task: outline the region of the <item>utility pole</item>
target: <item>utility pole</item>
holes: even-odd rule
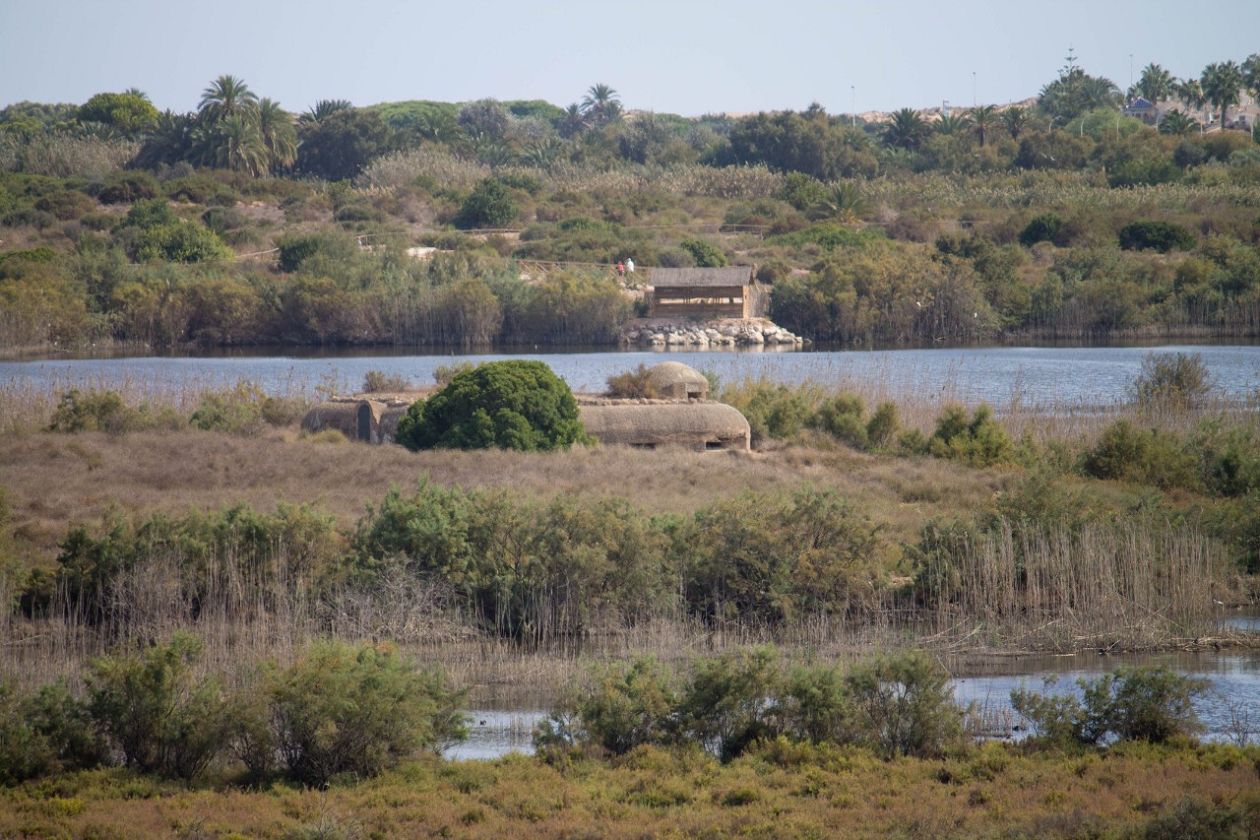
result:
[[[973,80],[973,109],[977,107],[977,89],[976,80],[977,76],[976,71],[973,70],[971,75]]]
[[[856,100],[855,85],[851,85],[851,127],[855,129],[856,127]]]

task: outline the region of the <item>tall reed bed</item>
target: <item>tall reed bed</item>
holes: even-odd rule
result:
[[[1072,650],[1085,646],[1136,648],[1157,645],[1172,638],[1193,638],[1209,630],[1215,584],[1228,564],[1219,544],[1192,528],[1148,521],[1113,524],[1088,524],[1078,529],[1063,527],[1030,528],[1004,517],[986,533],[963,537],[950,553],[944,568],[925,566],[920,577],[920,597],[933,608],[930,617],[943,632],[977,629],[1015,643]]]

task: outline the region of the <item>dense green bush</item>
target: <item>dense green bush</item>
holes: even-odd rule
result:
[[[863,420],[865,406],[860,397],[854,394],[842,393],[823,402],[810,420],[811,425],[833,436],[850,446],[857,448],[865,448],[868,444],[867,424]]]
[[[51,773],[65,772],[96,767],[109,759],[106,745],[96,730],[86,705],[72,696],[63,683],[46,685],[32,696],[21,697],[7,683],[0,683],[0,785],[9,785]]]
[[[263,423],[263,406],[269,399],[258,385],[242,381],[229,390],[208,392],[202,395],[196,408],[190,417],[191,426],[206,431],[220,431],[234,434],[249,435],[259,431]]]
[[[868,443],[872,448],[881,449],[888,447],[897,435],[899,427],[899,418],[896,404],[891,402],[882,402],[876,409],[868,421],[866,429]]]
[[[954,701],[947,671],[924,654],[912,652],[890,655],[858,663],[848,669],[812,662],[785,670],[779,650],[763,646],[690,661],[676,678],[650,658],[594,671],[590,677],[575,683],[535,734],[535,743],[547,752],[589,746],[618,755],[645,744],[692,743],[728,762],[757,744],[783,738],[798,742],[863,745],[886,759],[902,755],[937,756],[961,743],[961,711]]]
[[[913,652],[893,656],[881,657],[854,666],[845,678],[846,688],[854,708],[854,728],[860,740],[885,757],[900,755],[934,756],[958,743],[961,737],[961,714],[954,700],[948,672],[935,660],[922,653]]]
[[[1047,241],[1057,245],[1066,245],[1064,221],[1057,213],[1046,213],[1035,217],[1024,227],[1019,236],[1019,243],[1029,248],[1038,242]]]
[[[1126,420],[1120,420],[1107,427],[1094,447],[1087,452],[1082,461],[1082,471],[1095,478],[1123,480],[1166,488],[1181,487],[1194,489],[1199,484],[1194,457],[1174,435],[1154,429],[1141,429]]]
[[[1206,489],[1217,496],[1241,497],[1260,490],[1260,430],[1253,426],[1241,426],[1227,425],[1218,420],[1209,420],[1200,424],[1188,444],[1190,450],[1197,455],[1201,479]]]
[[[125,404],[120,394],[114,391],[82,391],[72,389],[61,394],[49,426],[50,431],[69,433],[92,431],[102,431],[117,434],[137,429],[141,426],[139,412]]]
[[[982,405],[975,409],[970,419],[962,406],[948,406],[937,421],[936,427],[928,443],[928,450],[932,456],[960,460],[975,466],[987,466],[1010,461],[1014,454],[1014,447],[1004,428],[997,422],[988,406]]]
[[[1200,727],[1193,705],[1194,698],[1207,690],[1207,682],[1184,676],[1163,666],[1157,667],[1122,668],[1094,680],[1078,679],[1080,693],[1046,694],[1019,689],[1012,692],[1011,701],[1014,708],[1034,725],[1038,737],[1050,743],[1096,745],[1111,740],[1137,740],[1158,743],[1195,734]]]
[[[749,422],[753,445],[759,445],[771,439],[788,440],[797,436],[810,422],[822,397],[821,392],[807,386],[791,386],[762,377],[727,386],[721,393],[721,401],[737,408]]]
[[[338,775],[373,776],[426,748],[440,748],[465,736],[465,717],[457,710],[464,694],[448,687],[440,671],[416,671],[388,646],[357,646],[328,642],[315,645],[296,664],[284,669],[272,669],[264,680],[268,715],[274,744],[290,778],[307,784],[322,785]],[[260,738],[261,727],[256,718],[243,729],[252,740],[250,754],[265,755],[266,737]]]
[[[356,248],[352,239],[348,236],[332,232],[315,232],[317,233],[288,235],[278,240],[279,265],[282,271],[293,272],[306,268],[326,269],[331,266],[344,266],[351,262],[356,252]]]
[[[1123,250],[1142,250],[1149,249],[1164,253],[1174,250],[1190,250],[1196,245],[1196,239],[1192,232],[1181,226],[1173,223],[1160,221],[1142,221],[1131,223],[1122,228],[1118,233],[1120,246]]]
[[[579,419],[577,406],[569,387],[541,361],[504,361],[484,364],[456,375],[449,384],[427,399],[413,404],[399,425],[396,440],[410,449],[447,448],[471,449],[496,447],[529,451],[549,451],[588,441]]]
[[[697,512],[690,524],[677,533],[684,560],[683,595],[689,610],[710,622],[746,621],[776,624],[818,614],[843,614],[861,601],[860,593],[869,582],[878,527],[846,501],[829,491],[803,490],[783,499],[746,493]]]
[[[697,267],[722,267],[727,265],[728,261],[724,252],[714,245],[706,241],[698,239],[685,239],[679,243],[679,247],[690,255]]]
[[[202,649],[199,640],[179,634],[166,643],[143,652],[105,656],[92,663],[88,678],[91,715],[114,746],[121,752],[128,767],[175,778],[190,779],[200,774],[222,749],[228,732],[227,706],[216,680],[197,674],[195,668]]]
[[[678,709],[681,727],[689,739],[713,751],[725,762],[737,757],[757,741],[775,737],[779,733],[778,700],[782,677],[777,651],[771,648],[759,648],[751,650],[742,650],[711,659],[701,659],[694,663]]]
[[[487,178],[480,182],[464,202],[454,220],[455,226],[462,229],[491,228],[503,228],[514,220],[517,213],[517,207],[508,189],[502,181],[494,178]]]
[[[668,743],[676,738],[677,689],[670,674],[655,659],[643,658],[624,666],[610,665],[594,671],[589,680],[572,686],[535,733],[535,743],[542,750],[566,749],[585,744],[593,744],[614,755],[623,754],[641,745]]]

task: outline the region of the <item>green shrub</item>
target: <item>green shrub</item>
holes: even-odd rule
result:
[[[269,399],[258,385],[242,381],[229,390],[209,392],[202,395],[197,407],[190,417],[191,426],[206,431],[217,431],[240,435],[256,434],[262,428],[264,407]]]
[[[1162,743],[1174,738],[1191,736],[1201,728],[1193,704],[1193,699],[1208,689],[1206,681],[1186,677],[1166,667],[1120,668],[1093,681],[1077,680],[1081,694],[1050,695],[1019,689],[1011,693],[1012,707],[1035,726],[1037,737],[1049,743],[1096,745],[1108,740],[1133,740]]]
[[[493,178],[487,178],[478,183],[472,192],[464,202],[454,220],[455,226],[461,229],[494,228],[501,228],[512,222],[517,214],[517,207],[508,189],[501,180]]]
[[[623,398],[654,398],[658,396],[650,380],[651,369],[640,363],[636,369],[619,374],[610,375],[607,380],[607,394],[612,397]]]
[[[347,236],[333,231],[322,231],[313,233],[287,235],[277,241],[279,265],[282,271],[289,273],[310,267],[344,266],[350,263],[358,253],[353,239]]]
[[[810,425],[828,433],[850,446],[861,449],[868,445],[867,425],[862,421],[865,409],[862,399],[857,395],[844,393],[824,401],[810,419]]]
[[[1201,480],[1206,489],[1215,495],[1229,497],[1241,497],[1260,490],[1260,431],[1250,426],[1227,426],[1218,421],[1206,421],[1199,426],[1189,444],[1190,449],[1198,457]]]
[[[691,676],[683,691],[679,708],[680,726],[690,739],[710,749],[725,762],[737,757],[758,740],[774,738],[779,732],[776,697],[783,679],[777,653],[773,648],[759,648],[752,650],[743,650],[694,663]]]
[[[1149,353],[1143,359],[1139,373],[1129,388],[1133,400],[1143,407],[1156,408],[1186,409],[1200,406],[1212,392],[1214,385],[1213,378],[1198,353]]]
[[[721,392],[721,401],[737,408],[749,422],[753,445],[759,445],[771,439],[787,440],[796,437],[810,422],[822,397],[818,391],[808,386],[791,386],[764,377],[757,379],[747,379],[740,383],[728,386]]]
[[[227,708],[215,679],[199,676],[194,669],[201,652],[200,641],[185,635],[177,635],[168,642],[139,653],[105,656],[92,663],[87,679],[92,717],[114,746],[121,751],[127,766],[175,778],[190,779],[200,774],[222,749],[228,730]]]
[[[987,466],[1011,461],[1014,454],[1014,447],[1004,428],[997,422],[988,406],[980,405],[969,419],[963,406],[954,405],[946,408],[943,414],[938,418],[936,427],[928,443],[928,450],[933,456],[963,461],[974,466]]]
[[[834,492],[809,489],[786,496],[744,494],[695,512],[690,527],[677,531],[678,550],[683,562],[683,594],[688,610],[710,622],[743,621],[776,625],[818,614],[843,614],[867,586],[879,527]]]
[[[134,241],[131,251],[133,259],[142,262],[156,260],[163,260],[172,262],[191,263],[228,259],[233,254],[214,232],[204,226],[181,220],[170,223],[146,228]]]
[[[127,204],[153,199],[159,194],[159,187],[155,178],[147,172],[132,170],[132,171],[112,173],[104,183],[96,187],[96,197],[102,204]]]
[[[50,773],[54,766],[54,754],[50,744],[31,724],[26,718],[21,700],[9,684],[0,682],[0,785],[13,785]]]
[[[882,449],[887,447],[897,435],[899,426],[898,410],[895,404],[891,402],[883,402],[876,409],[869,420],[866,427],[867,440],[870,447],[874,449]]]
[[[572,689],[554,712],[539,727],[535,735],[535,744],[541,749],[569,748],[588,743],[596,744],[609,753],[620,755],[644,744],[665,744],[675,738],[674,716],[678,700],[672,679],[655,659],[641,658],[626,666],[610,666],[593,672],[591,684]]]
[[[701,239],[686,239],[678,244],[681,249],[691,255],[697,267],[721,267],[726,266],[728,262],[724,252],[712,244]]]
[[[1196,799],[1184,798],[1149,821],[1141,830],[1132,833],[1133,840],[1185,840],[1189,838],[1217,838],[1221,840],[1254,836],[1255,826],[1254,806],[1249,807],[1245,801],[1233,807],[1222,801],[1209,802]]]
[[[876,659],[854,666],[845,677],[846,688],[853,705],[854,725],[859,740],[887,758],[897,755],[936,756],[957,743],[961,735],[961,715],[954,700],[948,672],[935,660],[920,652],[910,652]]]
[[[289,777],[304,783],[321,785],[340,775],[370,776],[380,773],[425,748],[438,748],[465,735],[464,716],[457,710],[463,693],[450,689],[439,671],[416,671],[389,647],[356,646],[330,642],[318,644],[290,668],[273,671],[266,681],[275,740]]]
[[[1065,228],[1062,218],[1057,213],[1047,213],[1034,217],[1019,234],[1019,242],[1027,248],[1039,242],[1048,241],[1058,245],[1066,245]]]
[[[399,424],[396,440],[410,449],[447,448],[474,449],[495,447],[528,451],[550,451],[589,441],[580,423],[576,402],[569,387],[542,362],[514,360],[484,364],[456,375],[451,382],[426,400],[413,404]]]
[[[1195,247],[1196,241],[1194,234],[1182,226],[1173,223],[1160,221],[1139,221],[1127,225],[1120,230],[1118,235],[1120,247],[1125,250],[1155,250],[1161,253],[1167,253],[1173,250],[1189,250]]]
[[[1127,420],[1120,420],[1107,427],[1096,445],[1085,454],[1082,461],[1082,472],[1095,478],[1128,481],[1167,489],[1175,487],[1197,488],[1198,480],[1195,459],[1172,434],[1153,429],[1142,429],[1135,427]]]
[[[107,745],[97,729],[86,703],[74,697],[62,681],[44,686],[34,695],[23,700],[21,713],[28,725],[43,739],[51,751],[53,768],[57,772],[91,769],[107,762],[109,758]]]
[[[780,700],[780,712],[785,733],[796,740],[816,743],[851,743],[857,740],[856,711],[843,670],[836,666],[811,665],[793,667],[785,679]]]
[[[827,186],[812,176],[799,172],[789,172],[785,177],[781,197],[796,209],[803,212],[810,209],[828,199]]]
[[[125,405],[120,394],[113,391],[82,391],[71,389],[60,396],[49,427],[50,431],[69,433],[92,431],[102,431],[114,434],[119,434],[140,428],[142,418],[137,410]]]

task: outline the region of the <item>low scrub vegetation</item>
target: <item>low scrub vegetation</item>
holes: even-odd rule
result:
[[[616,756],[647,744],[666,745],[689,744],[709,751],[728,762],[760,744],[778,739],[817,744],[862,745],[885,759],[903,755],[938,756],[962,746],[961,716],[943,667],[920,654],[908,653],[860,663],[845,671],[835,666],[799,665],[786,670],[776,650],[764,648],[693,661],[681,679],[670,675],[651,659],[593,673],[589,683],[571,688],[568,697],[539,728],[534,742],[553,761],[562,760],[571,750],[593,747]]]
[[[1077,680],[1078,693],[1054,694],[1017,690],[1010,695],[1014,709],[1032,723],[1035,737],[1042,742],[1057,746],[1078,745],[1096,746],[1100,744],[1132,740],[1161,743],[1177,738],[1190,738],[1201,729],[1193,704],[1194,698],[1207,690],[1203,681],[1184,676],[1164,667],[1151,668],[1123,668],[1094,680]]]
[[[187,781],[202,776],[211,765],[237,759],[255,783],[279,775],[301,783],[322,785],[339,776],[362,778],[376,775],[427,748],[440,747],[464,737],[462,694],[448,687],[439,670],[418,671],[388,647],[324,642],[315,644],[288,667],[263,662],[246,686],[230,693],[217,678],[200,667],[201,642],[193,636],[181,634],[143,650],[124,651],[95,659],[86,673],[86,696],[79,700],[62,685],[45,686],[30,696],[20,697],[9,686],[0,686],[0,781],[9,784],[56,773],[119,763],[138,772]]]

